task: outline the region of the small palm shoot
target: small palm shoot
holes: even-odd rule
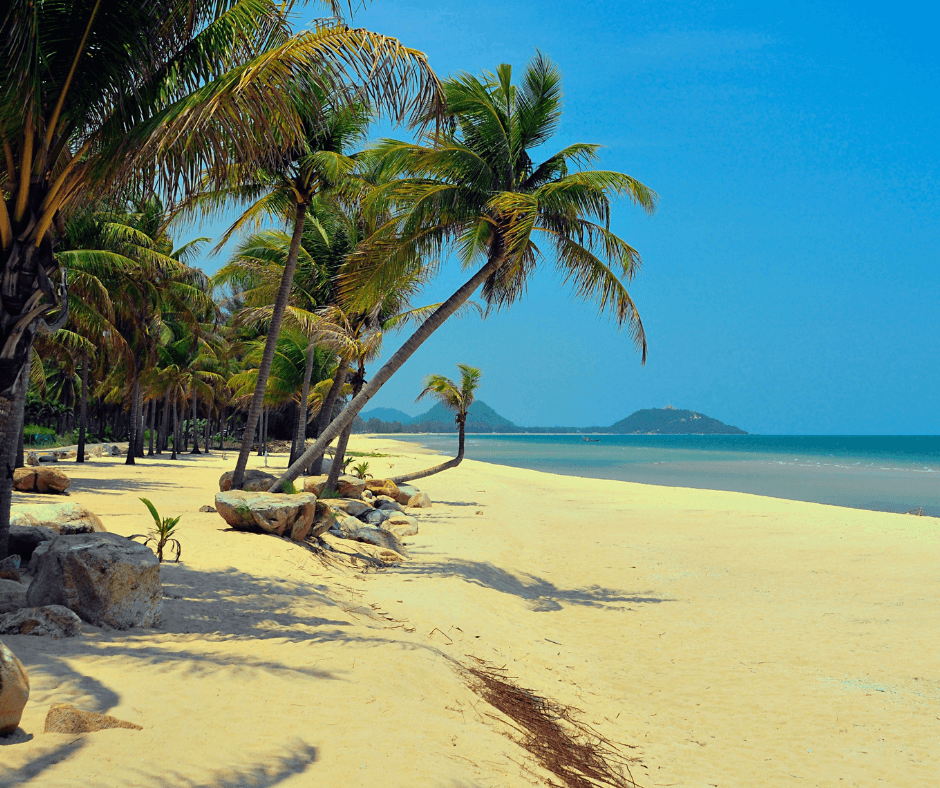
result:
[[[360,480],[364,480],[368,478],[372,478],[372,475],[368,473],[369,466],[369,462],[363,462],[358,464],[353,467],[353,472]]]
[[[154,543],[159,563],[164,562],[164,549],[176,550],[175,562],[179,562],[181,551],[181,546],[178,540],[172,536],[181,517],[171,518],[161,518],[152,502],[145,498],[140,498],[150,511],[155,523],[155,528],[145,535],[141,534],[128,537],[132,539],[140,538],[144,539],[144,544]]]

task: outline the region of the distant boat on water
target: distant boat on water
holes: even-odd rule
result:
[[[581,436],[584,442],[600,442],[600,438],[591,438],[587,436],[583,435]]]

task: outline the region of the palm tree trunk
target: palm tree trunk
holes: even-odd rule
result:
[[[307,423],[309,391],[315,357],[315,343],[310,340],[306,360],[301,395],[297,410],[297,422],[289,462],[290,466],[304,450]]]
[[[224,433],[226,425],[226,408],[222,406],[219,421],[219,451],[224,451]]]
[[[303,233],[306,210],[306,204],[298,204],[295,209],[294,226],[290,248],[272,314],[256,385],[248,415],[246,427],[246,435],[252,435],[262,409],[264,395],[284,314],[289,298],[292,286]],[[231,485],[232,490],[241,489],[251,447],[249,441],[243,441],[240,450]]]
[[[128,444],[128,448],[125,465],[135,465],[135,459],[137,443],[137,430],[139,423],[140,394],[139,385],[139,375],[137,375],[135,370],[135,376],[133,384],[132,393],[131,406],[128,423],[128,431],[129,437]]]
[[[412,335],[351,401],[339,416],[328,425],[311,447],[272,484],[268,491],[274,492],[283,489],[284,482],[293,482],[304,468],[314,457],[321,456],[329,444],[347,425],[352,423],[358,413],[392,376],[442,324],[464,304],[477,289],[500,265],[502,257],[493,255],[484,266],[437,309]]]
[[[142,404],[140,419],[138,427],[138,433],[135,457],[144,457],[144,446],[146,435],[146,429],[147,420],[151,405],[151,401]]]
[[[194,382],[193,388],[192,401],[193,399],[192,416],[193,448],[190,453],[196,455],[201,454],[198,444],[198,422],[197,399],[197,390]]]
[[[394,477],[390,477],[390,480],[396,484],[404,483],[430,476],[459,465],[464,456],[465,438],[465,420],[459,423],[459,435],[458,452],[456,457],[443,463],[425,470]]]
[[[318,439],[331,422],[332,411],[343,385],[345,384],[349,362],[345,358],[341,358],[333,379],[331,387],[323,403],[318,417],[317,432]],[[314,476],[321,475],[323,457],[328,442],[324,448],[311,464],[308,473]]]
[[[0,561],[8,555],[9,524],[15,459],[18,434],[22,434],[24,417],[25,391],[28,386],[28,371],[27,362],[29,355],[28,350],[26,359],[18,359],[4,360],[4,364],[0,366]],[[16,361],[20,361],[18,370]]]
[[[89,359],[87,353],[83,353],[81,361],[82,365],[81,374],[81,385],[79,419],[79,434],[76,463],[84,463],[85,459],[85,450],[87,419],[88,381],[88,369]]]
[[[27,359],[25,370],[26,385],[22,388],[20,396],[17,404],[20,421],[20,426],[17,432],[17,444],[15,460],[14,464],[16,468],[23,467],[25,463],[24,440],[23,429],[25,425],[25,407],[32,362],[32,350],[30,349]]]
[[[326,489],[332,490],[336,490],[338,479],[342,472],[345,457],[345,453],[350,435],[352,430],[352,421],[350,421],[343,430],[338,440],[326,486]],[[364,364],[361,359],[359,363],[358,374],[355,378],[353,396],[358,395],[364,385],[365,377]]]
[[[163,411],[161,415],[161,422],[160,431],[157,442],[156,453],[160,454],[169,447],[168,435],[170,420],[170,392],[169,389],[165,392]]]
[[[210,403],[207,407],[207,416],[204,437],[204,453],[208,454],[210,451],[211,425],[212,421],[212,408]]]
[[[154,456],[155,431],[156,425],[156,418],[157,400],[155,398],[150,401],[149,420],[148,429],[149,427],[148,456]]]
[[[171,456],[171,460],[177,460],[177,449],[179,442],[179,411],[177,405],[177,397],[175,392],[174,394],[172,403],[173,413],[173,427],[174,431],[172,452]]]

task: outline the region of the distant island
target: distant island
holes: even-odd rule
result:
[[[604,427],[522,427],[501,416],[492,408],[480,400],[476,400],[469,409],[466,431],[470,433],[574,433],[641,434],[664,435],[699,434],[715,435],[719,434],[746,435],[745,431],[695,411],[673,408],[670,404],[661,409],[655,408],[639,410],[612,425]],[[426,412],[413,417],[397,409],[379,408],[364,412],[356,422],[355,432],[392,434],[397,433],[435,433],[455,431],[453,414],[438,403]]]

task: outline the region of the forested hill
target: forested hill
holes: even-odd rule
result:
[[[482,401],[476,400],[470,407],[466,430],[472,433],[583,433],[642,434],[748,434],[744,431],[694,411],[671,408],[640,410],[608,427],[519,427],[500,415]],[[356,426],[357,431],[376,433],[447,432],[456,431],[453,412],[438,403],[425,413],[412,417],[399,410],[379,408],[366,412]]]
[[[691,410],[677,409],[668,406],[663,409],[642,409],[602,430],[606,432],[622,434],[748,434],[742,430]]]

